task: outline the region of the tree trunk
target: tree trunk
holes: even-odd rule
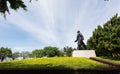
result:
[[[4,59],[4,57],[1,57],[1,63]]]

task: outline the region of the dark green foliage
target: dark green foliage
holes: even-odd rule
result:
[[[40,49],[42,50],[37,49],[33,51],[32,50],[33,57],[39,58],[45,56],[44,50]]]
[[[12,57],[12,52],[10,48],[6,48],[2,47],[0,49],[0,60],[2,61],[7,57]]]
[[[114,16],[108,21],[103,25],[103,27],[99,25],[98,26],[93,32],[92,38],[91,36],[89,40],[88,38],[87,45],[88,49],[96,50],[97,55],[100,56],[108,56],[119,55],[120,53],[120,16],[119,18],[118,14],[117,14]]]
[[[19,9],[20,8],[24,8],[22,9],[26,10],[26,6],[22,0],[8,0],[9,4],[10,2],[10,7],[15,10]]]
[[[27,10],[27,6],[24,4],[23,0],[0,0],[0,12],[4,17],[5,19],[6,15],[6,13],[7,11],[10,15],[10,10],[9,12],[10,9],[17,10],[21,8],[24,10]],[[32,0],[29,0],[30,3]],[[37,1],[38,0],[36,0],[36,1]]]
[[[14,61],[16,57],[17,59],[20,55],[20,53],[19,52],[15,52],[13,53],[12,54],[12,58]]]
[[[50,46],[46,47],[45,46],[44,51],[46,56],[49,57],[59,56],[60,54],[60,52],[57,47],[53,47]]]
[[[49,46],[45,47],[43,48],[45,49],[37,49],[32,51],[32,57],[38,58],[45,57],[52,57],[59,56],[57,57],[61,56],[65,56],[63,55],[65,54],[56,47]]]
[[[64,49],[63,49],[65,53],[65,55],[69,57],[72,56],[73,49],[74,51],[75,49],[71,47],[66,46],[68,47],[64,47]]]
[[[10,13],[9,12],[9,7],[14,10],[18,10],[20,8],[24,8],[22,9],[26,10],[26,6],[22,0],[0,0],[0,14],[1,12],[4,16],[5,17],[6,16],[6,12]],[[9,4],[8,5],[8,3],[9,3]],[[9,5],[11,6],[8,6]]]

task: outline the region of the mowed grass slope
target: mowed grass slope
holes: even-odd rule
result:
[[[93,61],[87,58],[83,58],[71,57],[56,57],[52,58],[36,58],[21,60],[17,60],[6,62],[1,62],[0,65],[0,69],[9,68],[16,68],[14,69],[23,68],[107,68],[110,66],[105,65],[95,61]]]

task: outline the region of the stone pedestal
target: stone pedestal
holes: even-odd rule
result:
[[[96,57],[95,51],[93,50],[74,50],[72,53],[72,57],[84,57],[88,58],[92,57]]]

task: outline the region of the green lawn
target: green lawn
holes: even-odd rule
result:
[[[109,66],[102,64],[98,62],[93,61],[89,59],[85,58],[70,57],[55,57],[53,58],[37,58],[29,59],[21,60],[17,60],[6,62],[1,62],[0,64],[0,68],[3,68],[1,69],[6,68],[16,68],[14,69],[21,68],[108,68]]]

